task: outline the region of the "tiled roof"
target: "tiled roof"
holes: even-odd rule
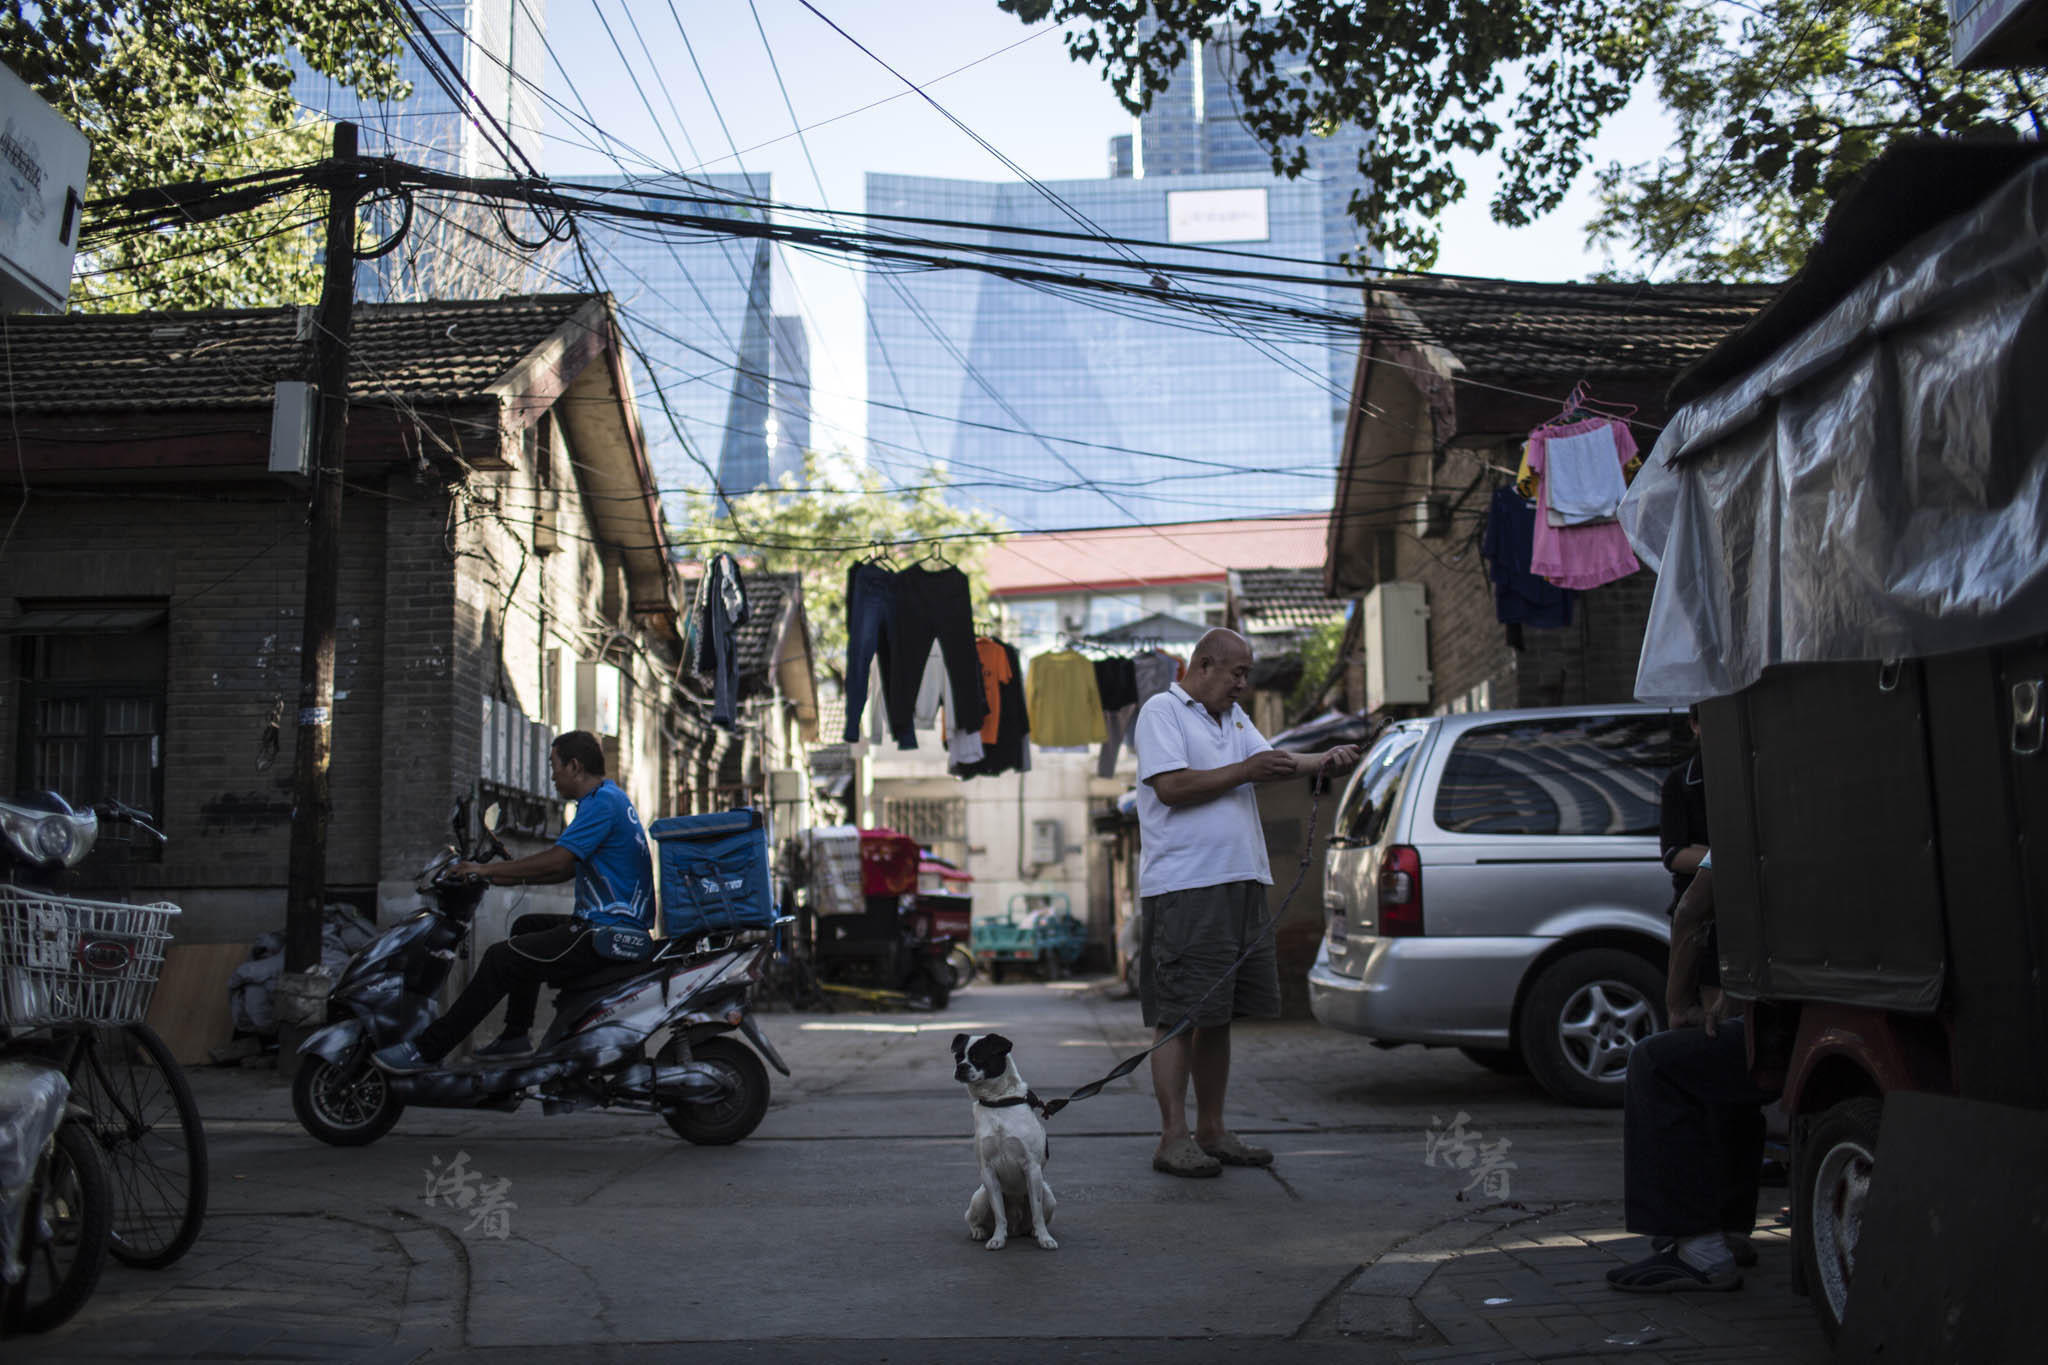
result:
[[[1120,527],[1060,533],[1014,535],[991,547],[984,556],[984,575],[991,593],[1000,595],[1041,595],[1150,584],[1224,581],[1230,564],[1247,562],[1300,567],[1322,563],[1327,520],[1326,515],[1176,524],[1157,527]]]
[[[844,693],[835,688],[824,688],[820,700],[820,734],[823,741],[828,744],[842,742],[846,715],[846,700]]]
[[[1312,568],[1268,568],[1232,570],[1232,587],[1237,610],[1244,629],[1265,632],[1313,628],[1345,613],[1347,600],[1325,595],[1320,567]]]
[[[1420,327],[1380,313],[1368,325],[1368,333],[1441,346],[1461,362],[1467,379],[1500,382],[1537,379],[1667,377],[1707,354],[1773,299],[1780,285],[1530,283],[1452,279],[1390,280],[1388,291],[1412,312]]]
[[[298,339],[299,311],[289,308],[88,315],[18,315],[8,320],[12,367],[12,402],[19,411],[179,409],[269,406],[276,380],[306,378],[308,343]],[[392,395],[417,403],[473,399],[564,325],[593,296],[565,294],[475,300],[357,306],[352,326],[351,394],[360,400]]]
[[[789,604],[799,593],[800,577],[793,573],[746,572],[743,576],[749,616],[737,629],[739,669],[741,680],[764,678],[772,671],[780,626]]]

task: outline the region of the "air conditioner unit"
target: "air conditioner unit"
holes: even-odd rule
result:
[[[1363,646],[1365,659],[1367,709],[1375,711],[1387,706],[1428,706],[1433,678],[1429,663],[1427,589],[1420,583],[1393,581],[1376,585],[1364,598]]]
[[[806,774],[798,769],[770,770],[767,780],[768,799],[775,804],[799,804],[804,800]]]

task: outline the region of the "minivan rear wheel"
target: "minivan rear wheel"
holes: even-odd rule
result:
[[[1588,949],[1565,956],[1544,969],[1525,996],[1520,1023],[1521,1045],[1533,1076],[1554,1096],[1568,1103],[1589,1107],[1618,1107],[1623,1101],[1628,1059],[1634,1045],[1663,1028],[1664,974],[1633,954],[1619,949]]]

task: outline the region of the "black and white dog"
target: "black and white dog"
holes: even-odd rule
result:
[[[952,1042],[956,1080],[966,1083],[974,1100],[975,1144],[980,1180],[965,1214],[970,1236],[993,1250],[1003,1248],[1012,1227],[1032,1231],[1040,1248],[1057,1249],[1049,1228],[1057,1205],[1053,1191],[1043,1178],[1049,1150],[1038,1097],[1027,1088],[1010,1056],[1012,1042],[999,1034],[956,1035]]]

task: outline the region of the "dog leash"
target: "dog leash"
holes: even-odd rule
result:
[[[1142,1051],[1123,1060],[1102,1077],[1079,1087],[1065,1096],[1042,1102],[1033,1094],[994,1102],[993,1108],[1029,1102],[1042,1119],[1050,1119],[1072,1103],[1095,1096],[1108,1085],[1131,1074],[1149,1056],[1193,1027],[1193,1020],[1210,999],[1263,944],[1267,937],[1273,933],[1304,881],[1316,843],[1316,824],[1320,802],[1327,786],[1328,774],[1319,769],[1312,780],[1312,799],[1307,826],[1308,831],[1295,880],[1280,903],[1251,942],[1186,1013],[1166,1033]]]

